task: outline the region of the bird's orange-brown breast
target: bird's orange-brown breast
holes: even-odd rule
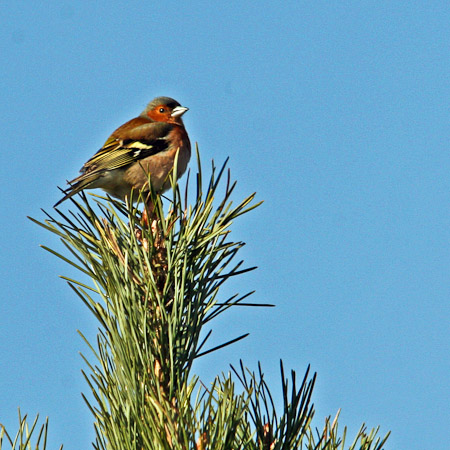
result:
[[[170,158],[174,160],[177,151],[179,151],[178,158],[178,164],[177,177],[181,177],[181,176],[185,171],[187,167],[191,154],[191,147],[189,138],[184,126],[174,125],[172,130],[168,135],[168,141],[170,144],[168,151]]]

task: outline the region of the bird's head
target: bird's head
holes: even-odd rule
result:
[[[189,109],[182,106],[175,100],[171,98],[167,97],[157,97],[150,102],[145,109],[141,114],[142,117],[150,118],[152,120],[158,122],[164,122],[169,123],[182,124],[181,116]]]

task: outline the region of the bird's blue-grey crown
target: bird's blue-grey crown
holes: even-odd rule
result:
[[[144,110],[141,115],[147,116],[146,115],[146,113],[156,107],[160,105],[165,105],[172,109],[178,106],[182,106],[177,101],[172,98],[163,96],[154,99],[150,102],[148,104]]]

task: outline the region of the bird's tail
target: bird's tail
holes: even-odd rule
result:
[[[55,208],[59,205],[66,200],[70,198],[74,195],[81,191],[83,189],[75,189],[74,186],[71,186],[71,187],[65,190],[60,188],[61,191],[65,194],[63,198],[62,198],[56,203],[55,203],[53,207]]]
[[[93,182],[97,179],[97,174],[93,173],[86,173],[88,174],[83,174],[76,178],[71,181],[67,181],[70,187],[65,190],[60,188],[63,193],[65,194],[63,198],[58,201],[54,206],[54,208],[56,207],[66,200],[85,189],[90,187]]]

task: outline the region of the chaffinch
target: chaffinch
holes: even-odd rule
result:
[[[66,195],[54,205],[55,207],[65,200],[85,189],[101,188],[112,196],[123,200],[130,195],[132,188],[136,191],[133,196],[137,197],[140,190],[148,192],[148,186],[149,174],[151,184],[154,190],[159,193],[166,191],[170,186],[169,174],[173,168],[175,158],[178,151],[177,177],[181,177],[185,171],[191,155],[190,141],[181,117],[189,109],[182,106],[172,98],[164,97],[157,97],[149,103],[142,113],[116,129],[106,141],[102,148],[84,164],[80,171],[81,175],[69,182],[70,187],[64,191]]]

